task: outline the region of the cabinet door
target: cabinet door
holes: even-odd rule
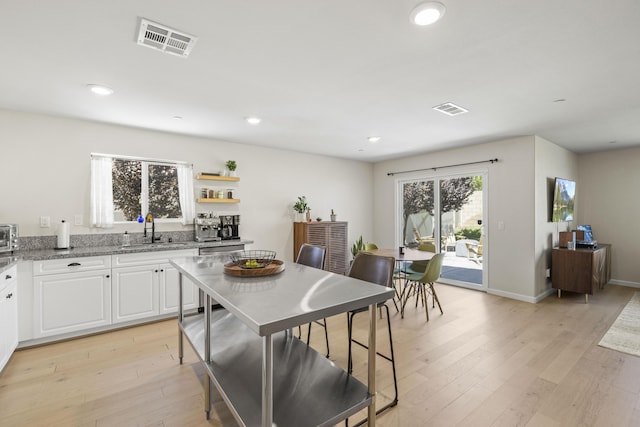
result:
[[[178,309],[178,296],[179,274],[178,270],[169,263],[160,264],[160,314],[177,313]],[[198,308],[198,289],[187,277],[183,277],[183,306],[184,310]]]
[[[8,300],[7,302],[8,286],[0,289],[0,373],[8,361],[11,353],[9,349],[8,342],[8,328],[9,326],[6,322],[8,315]]]
[[[106,270],[38,276],[34,277],[35,305],[34,334],[36,338],[102,326],[111,324],[111,285],[110,270]]]
[[[12,280],[9,285],[4,287],[0,294],[0,371],[2,371],[18,344],[17,287],[17,280]]]
[[[156,264],[155,266],[126,267],[113,269],[113,285],[112,289],[113,297],[112,313],[113,317],[113,323],[116,323],[154,316],[159,314],[159,298],[158,293],[159,287],[158,282],[159,268]]]

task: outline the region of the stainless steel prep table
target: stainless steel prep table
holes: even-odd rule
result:
[[[181,309],[178,320],[180,325],[179,352],[181,364],[183,355],[183,337],[187,338],[207,368],[208,382],[205,386],[205,409],[209,418],[211,406],[210,387],[213,382],[240,424],[250,426],[332,426],[368,406],[368,425],[375,425],[375,358],[376,304],[393,297],[393,289],[286,261],[284,272],[273,276],[242,278],[225,275],[222,262],[212,257],[202,256],[170,260],[180,273],[190,279],[205,292],[207,301],[205,307],[211,307],[210,300],[214,299],[225,308],[220,310],[204,310],[204,314],[185,317]],[[365,385],[288,332],[293,327],[369,305],[368,385]]]

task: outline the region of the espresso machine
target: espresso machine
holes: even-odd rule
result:
[[[220,235],[221,221],[219,217],[215,216],[211,213],[198,213],[194,222],[195,232],[195,240],[199,242],[221,241]]]
[[[220,217],[221,225],[218,236],[223,240],[229,240],[240,239],[239,233],[239,229],[240,215],[224,215]]]

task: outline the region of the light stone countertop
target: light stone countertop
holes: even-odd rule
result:
[[[19,250],[14,252],[14,261],[25,260],[45,260],[93,256],[133,253],[148,252],[202,248],[206,248],[230,246],[243,244],[245,245],[253,243],[253,241],[244,239],[240,240],[230,240],[214,242],[197,242],[193,241],[185,242],[160,243],[150,244],[134,244],[128,247],[118,246],[94,246],[80,247],[62,250],[54,249]],[[0,267],[4,271],[1,262]]]

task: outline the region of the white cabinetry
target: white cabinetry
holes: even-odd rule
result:
[[[4,368],[16,347],[18,343],[18,322],[17,299],[17,266],[13,266],[1,274],[0,281],[0,372]]]
[[[112,292],[113,296],[112,313],[113,323],[142,319],[164,314],[177,313],[178,309],[178,284],[179,276],[176,270],[168,263],[168,259],[197,255],[197,249],[161,252],[148,252],[142,253],[113,255],[113,273]],[[192,284],[187,284],[183,295],[185,308],[198,308],[198,295],[197,288]]]
[[[158,281],[158,270],[156,265],[150,266],[138,266],[117,268],[113,268],[112,294],[113,298],[112,311],[112,315],[113,323],[117,323],[132,320],[158,315],[159,298],[158,293],[159,288]]]
[[[111,256],[95,256],[89,257],[69,258],[34,262],[33,269],[34,297],[34,334],[36,338],[72,332],[111,324]]]

